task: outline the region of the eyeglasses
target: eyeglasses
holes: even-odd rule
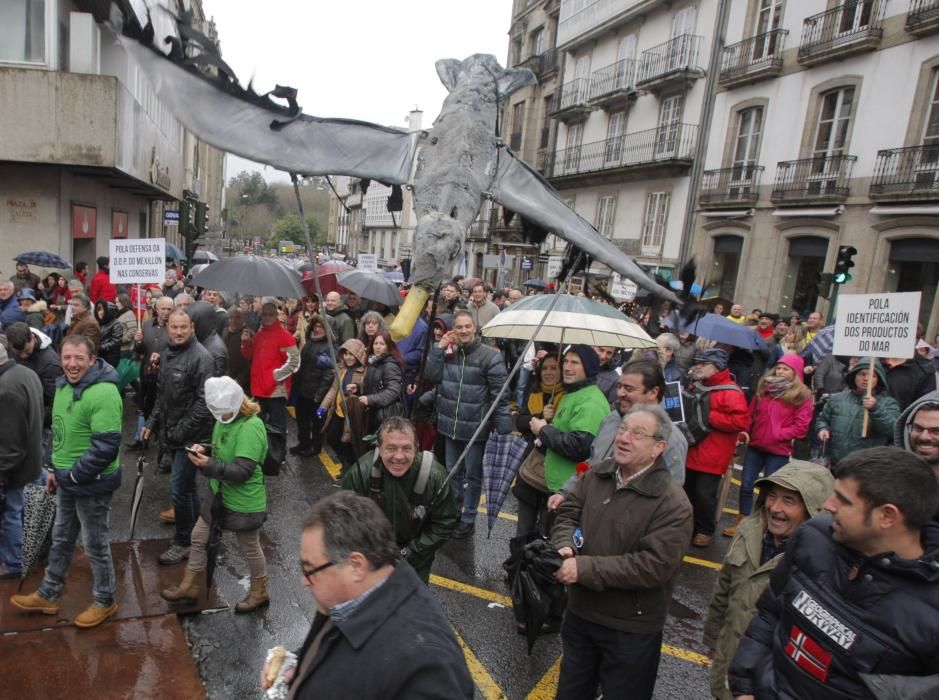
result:
[[[629,434],[632,439],[637,440],[641,440],[647,438],[652,438],[657,441],[662,440],[658,435],[651,434],[644,430],[640,429],[633,429],[622,427],[618,431]]]
[[[914,422],[910,427],[910,434],[921,434],[925,433],[934,438],[939,438],[939,426],[935,427],[930,427],[922,426]]]
[[[312,586],[312,577],[324,570],[335,565],[335,562],[327,562],[311,569],[305,569],[301,562],[301,574]]]

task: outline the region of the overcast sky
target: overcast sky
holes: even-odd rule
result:
[[[244,84],[253,78],[255,90],[262,93],[281,83],[296,88],[303,111],[314,116],[354,118],[394,126],[407,126],[407,114],[416,106],[423,110],[423,127],[431,126],[447,93],[435,73],[434,62],[441,58],[464,58],[474,53],[491,53],[505,65],[512,0],[354,0],[303,2],[299,0],[203,0],[206,16],[215,18],[223,57]],[[245,169],[257,169],[270,181],[290,181],[287,174],[228,155],[227,178]]]

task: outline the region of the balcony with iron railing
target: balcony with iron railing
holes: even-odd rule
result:
[[[563,178],[606,171],[619,171],[623,169],[661,165],[671,165],[688,166],[693,161],[697,134],[697,125],[680,123],[675,123],[652,129],[633,133],[545,153],[542,171],[547,178]]]
[[[539,79],[543,81],[558,71],[560,66],[560,59],[562,55],[556,47],[547,50],[540,54],[536,65],[532,67]]]
[[[808,66],[843,58],[860,53],[874,50],[879,46],[883,33],[883,17],[885,0],[850,0],[831,9],[805,19],[798,54],[799,63]]]
[[[779,162],[771,198],[775,204],[810,204],[843,203],[848,197],[852,169],[857,157],[850,155],[834,155]]]
[[[585,78],[577,78],[562,85],[554,94],[549,110],[549,116],[553,117],[566,122],[573,122],[585,120],[592,108],[586,104],[589,94],[590,81]]]
[[[610,111],[616,111],[635,101],[636,97],[636,92],[634,87],[636,62],[634,59],[624,59],[593,72],[590,83],[589,100],[591,104]]]
[[[895,201],[908,201],[939,200],[939,144],[933,144],[901,148],[887,149],[878,151],[876,164],[870,188],[869,195],[872,200]]]
[[[757,35],[738,43],[727,46],[723,51],[719,77],[719,84],[723,87],[732,87],[752,83],[779,75],[783,65],[782,53],[788,30],[777,29],[772,31]]]
[[[740,164],[733,167],[704,171],[699,198],[699,204],[704,208],[718,208],[740,206],[755,206],[758,200],[760,181],[764,170],[763,166],[752,164]]]
[[[645,0],[562,0],[560,7],[557,35],[557,45],[568,47],[581,43],[601,32],[612,23],[621,21]]]
[[[697,65],[702,39],[700,35],[683,34],[653,48],[642,52],[640,59],[635,87],[650,91],[656,92],[682,85],[687,85],[704,76],[704,69]]]
[[[905,27],[908,32],[917,36],[922,36],[939,31],[939,0],[911,0],[906,22]]]

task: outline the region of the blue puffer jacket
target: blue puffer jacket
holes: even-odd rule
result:
[[[483,417],[507,379],[507,373],[501,353],[475,339],[466,346],[455,346],[452,358],[445,359],[443,350],[435,343],[431,348],[425,367],[425,381],[439,385],[437,393],[438,431],[449,438],[466,441],[472,437]],[[493,428],[504,435],[512,431],[511,415],[507,399],[507,394],[503,394],[493,415]],[[489,430],[489,426],[485,426],[481,434],[484,441]]]
[[[733,696],[752,694],[758,699],[801,700],[852,700],[875,697],[866,689],[859,674],[883,674],[902,677],[932,676],[939,673],[939,524],[929,523],[922,531],[923,556],[916,561],[902,560],[892,552],[865,557],[835,542],[830,533],[831,515],[822,514],[802,525],[790,539],[785,556],[771,575],[770,583],[758,601],[758,611],[739,644],[727,677]]]

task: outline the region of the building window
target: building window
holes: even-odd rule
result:
[[[643,255],[655,255],[659,253],[663,244],[667,221],[670,192],[650,192],[647,197],[647,201],[643,225],[641,245]]]
[[[925,126],[922,139],[923,145],[935,145],[939,144],[939,69],[933,69],[931,76],[931,87],[928,100],[927,113]]]
[[[512,123],[510,139],[510,148],[516,151],[520,150],[522,143],[522,136],[525,118],[525,101],[513,104],[512,111]]]
[[[4,0],[0,5],[0,61],[39,63],[46,62],[45,27],[46,5],[45,0]]]
[[[656,140],[656,158],[667,158],[675,155],[678,139],[683,106],[683,94],[676,94],[662,99]]]
[[[733,166],[739,166],[753,165],[758,162],[762,131],[763,111],[761,106],[740,110],[737,114],[737,128],[734,149]]]
[[[605,157],[607,165],[612,165],[619,162],[622,158],[625,128],[625,112],[617,112],[610,115],[607,132],[607,137],[605,153]]]
[[[612,239],[613,233],[613,226],[615,213],[616,197],[613,195],[601,196],[598,202],[595,225],[600,234],[608,239]]]
[[[580,160],[581,146],[583,134],[583,123],[577,123],[569,127],[567,131],[567,146],[565,150],[564,169],[567,172],[574,172],[578,169]]]
[[[515,37],[512,42],[511,63],[513,66],[521,62],[522,58],[522,37]]]
[[[814,144],[813,155],[818,158],[842,155],[848,139],[855,91],[855,87],[845,87],[825,93],[821,97],[821,108],[819,113]]]
[[[531,47],[530,55],[539,55],[544,52],[544,39],[545,33],[543,27],[539,27],[530,34],[530,49]]]

